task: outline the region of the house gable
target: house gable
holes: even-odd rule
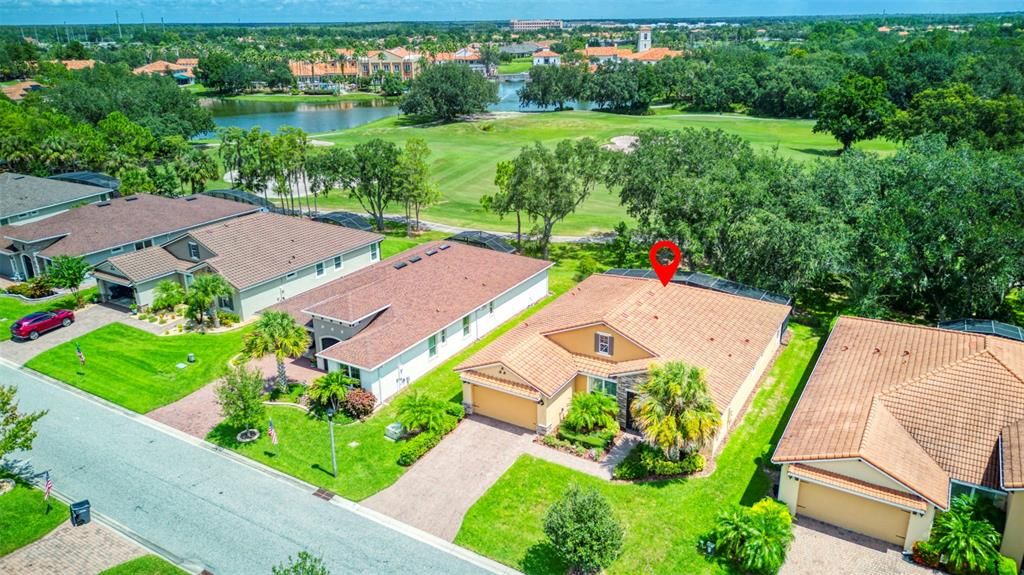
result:
[[[620,362],[655,358],[654,354],[643,348],[626,336],[605,323],[599,323],[545,334],[547,338],[572,354],[597,358],[605,361]],[[597,353],[596,343],[599,334],[612,337],[611,355]]]
[[[163,245],[162,248],[168,251],[176,258],[187,261],[203,261],[215,256],[216,254],[196,239],[191,234],[186,234]],[[191,257],[189,247],[189,242],[195,243],[198,247],[200,256],[198,260]]]

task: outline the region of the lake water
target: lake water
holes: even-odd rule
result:
[[[310,134],[329,132],[347,129],[399,114],[399,108],[383,100],[364,102],[269,102],[216,99],[202,99],[201,104],[212,112],[215,124],[219,127],[238,127],[246,130],[258,126],[265,130],[276,132],[283,126],[297,127]],[[488,109],[492,111],[540,111],[534,107],[520,107],[517,93],[523,82],[504,82],[498,84],[500,101]],[[578,109],[590,109],[589,104],[568,103]]]

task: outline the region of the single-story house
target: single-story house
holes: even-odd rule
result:
[[[0,177],[0,226],[25,224],[50,217],[81,205],[108,200],[114,197],[115,187],[84,185],[79,183],[12,173],[2,173]]]
[[[509,54],[515,57],[521,57],[530,56],[536,52],[543,49],[542,46],[534,42],[528,42],[514,43],[504,45],[499,48],[500,52],[504,54]]]
[[[533,54],[533,66],[560,66],[561,62],[561,55],[549,49],[543,49]]]
[[[459,351],[547,295],[549,262],[455,243],[431,242],[392,257],[363,270],[333,281],[271,307],[289,313],[312,333],[313,345],[309,352],[321,369],[346,371],[380,400],[385,400]]]
[[[1003,337],[843,316],[833,328],[772,458],[782,466],[779,495],[794,514],[813,518],[910,549],[916,541],[927,540],[937,511],[948,509],[952,499],[959,494],[975,494],[1007,512],[1001,551],[1019,562],[1024,558],[1024,343]]]
[[[593,275],[456,367],[463,381],[463,402],[466,410],[546,434],[560,423],[576,393],[604,392],[618,398],[620,425],[626,429],[636,429],[629,408],[651,365],[679,361],[704,369],[712,397],[721,414],[723,426],[712,447],[717,448],[729,428],[740,418],[742,410],[779,347],[791,309],[789,305],[755,299],[677,283],[664,286],[656,279],[605,274]]]
[[[257,207],[200,195],[172,198],[140,193],[129,197],[115,198],[74,208],[41,220],[19,225],[0,226],[0,274],[17,279],[31,278],[46,270],[55,255],[81,256],[91,265],[96,265],[112,256],[161,244],[191,229],[258,211]],[[81,186],[91,192],[99,188]]]
[[[162,244],[131,253],[112,257],[98,265],[94,271],[102,299],[146,308],[152,304],[159,281],[170,279],[187,288],[197,274],[218,273],[232,286],[233,294],[218,301],[218,308],[238,314],[243,320],[269,306],[378,262],[382,235],[318,222],[302,218],[265,212],[259,212],[188,231]]]

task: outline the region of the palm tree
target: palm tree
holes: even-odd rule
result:
[[[188,182],[191,193],[195,194],[197,190],[202,191],[205,187],[205,181],[219,177],[216,162],[208,155],[196,148],[189,148],[175,162],[175,166],[181,178],[183,183]]]
[[[565,424],[577,431],[583,433],[589,433],[593,431],[606,429],[616,423],[615,416],[618,410],[618,404],[615,398],[610,395],[599,392],[575,394],[572,398],[570,408],[565,418]]]
[[[215,328],[220,327],[219,319],[216,308],[216,304],[221,297],[229,297],[234,293],[231,285],[220,275],[209,273],[197,275],[189,288],[189,293],[194,303],[202,309],[209,309],[209,315]]]
[[[226,168],[232,172],[232,185],[236,185],[239,177],[240,165],[242,157],[242,147],[245,136],[245,132],[240,128],[234,127],[230,127],[219,130],[220,133],[221,143],[218,149],[218,153]]]
[[[277,373],[276,383],[279,389],[286,390],[288,381],[284,362],[285,358],[299,358],[310,346],[310,337],[306,329],[296,323],[294,319],[285,312],[275,311],[265,311],[255,324],[255,328],[245,339],[243,353],[246,357],[257,358],[272,354],[276,357]]]
[[[341,371],[334,371],[318,378],[308,387],[307,392],[308,397],[320,405],[329,404],[336,412],[340,407],[340,403],[346,396],[349,389],[358,384],[356,380]]]
[[[680,362],[669,362],[662,366],[652,365],[648,372],[648,379],[636,388],[639,396],[632,406],[632,413],[642,431],[644,439],[650,444],[661,449],[670,460],[678,461],[682,453],[701,449],[713,438],[721,424],[720,415],[709,393],[703,370]]]
[[[956,572],[973,573],[981,573],[997,559],[1001,536],[990,522],[980,518],[977,506],[977,498],[965,495],[961,495],[955,499],[949,511],[942,513],[936,518],[929,543],[935,551],[946,558],[945,563]]]
[[[397,402],[397,418],[406,430],[412,431],[439,430],[444,424],[447,417],[451,417],[446,412],[444,400],[438,399],[421,392],[417,391],[400,398]]]

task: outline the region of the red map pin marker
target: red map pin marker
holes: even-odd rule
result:
[[[679,248],[674,242],[667,240],[662,240],[652,245],[649,252],[649,258],[652,266],[663,286],[666,286],[674,276],[681,262],[681,253]],[[662,263],[657,259],[658,252],[663,249],[669,249],[673,254],[673,260],[667,264]]]

